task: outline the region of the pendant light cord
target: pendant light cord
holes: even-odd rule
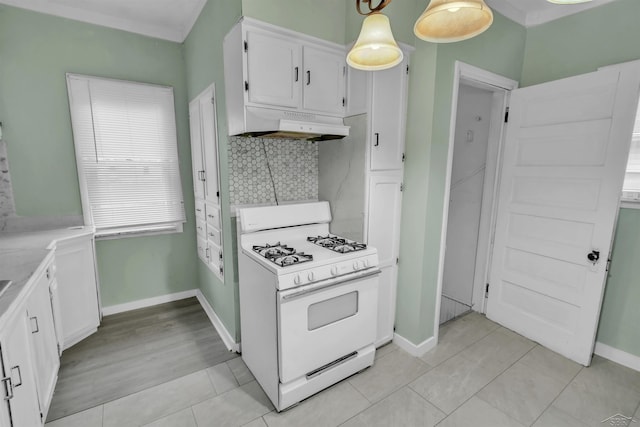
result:
[[[262,146],[269,174],[271,180],[274,197],[276,205],[280,205],[279,204],[276,188],[274,179],[267,152],[264,138],[261,138]]]

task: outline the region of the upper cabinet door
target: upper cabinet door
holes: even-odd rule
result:
[[[219,205],[220,201],[218,163],[218,151],[217,130],[215,100],[215,94],[212,86],[199,98],[201,123],[203,161],[204,165],[205,185],[205,200]]]
[[[301,67],[301,45],[294,40],[290,40],[258,31],[248,30],[246,34],[247,74],[248,101],[254,103],[297,108],[300,101],[299,89],[303,71]]]
[[[302,77],[303,91],[303,109],[332,114],[343,115],[345,110],[345,91],[346,69],[345,55],[341,52],[332,52],[311,47],[304,46],[304,73]]]
[[[204,173],[203,156],[201,142],[201,136],[202,132],[201,128],[200,109],[199,100],[194,100],[189,105],[190,134],[191,142],[192,167],[193,175],[194,194],[196,198],[204,198],[204,184],[203,186]]]
[[[403,168],[404,142],[406,119],[406,106],[408,71],[408,63],[406,58],[402,63],[393,68],[373,73],[372,96],[372,103],[371,160],[371,170],[394,170]]]

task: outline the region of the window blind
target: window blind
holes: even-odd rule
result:
[[[180,228],[185,221],[184,206],[178,160],[173,92],[171,87],[159,86],[70,74],[67,80],[75,148],[81,185],[85,222],[96,226],[97,235],[108,235]]]
[[[636,201],[640,202],[640,108],[638,114],[636,117],[628,161],[623,188],[623,194],[622,199],[626,201]]]

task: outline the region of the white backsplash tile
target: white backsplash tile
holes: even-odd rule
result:
[[[230,148],[229,154],[230,164],[229,178],[231,205],[238,205],[275,203],[274,188],[279,202],[299,200],[318,200],[318,144],[310,142],[288,139],[231,136],[229,140]],[[273,176],[273,185],[270,176],[267,160]]]

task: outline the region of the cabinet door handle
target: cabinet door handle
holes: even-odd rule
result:
[[[14,387],[18,387],[22,385],[23,382],[22,379],[20,367],[21,366],[17,365],[15,366],[11,368],[11,370],[12,374],[14,370],[17,370],[17,374],[19,379],[19,383],[17,382],[13,382]]]
[[[0,379],[0,383],[1,382],[5,383],[6,393],[6,397],[3,399],[7,401],[10,400],[14,397],[13,385],[12,382],[11,377],[5,377]]]
[[[311,81],[311,71],[309,70],[307,70],[307,83],[305,84],[310,85]]]
[[[205,253],[207,259],[211,258],[210,257],[210,249],[211,248],[207,247]]]
[[[32,327],[32,334],[37,333],[39,332],[39,328],[38,319],[35,315],[34,317],[30,317],[30,319]],[[33,321],[35,321],[35,331],[33,328]]]
[[[299,67],[296,66],[294,70],[295,70],[295,82],[298,82],[299,80]]]
[[[376,132],[375,135],[375,141],[374,145],[375,147],[379,146],[379,133]]]

